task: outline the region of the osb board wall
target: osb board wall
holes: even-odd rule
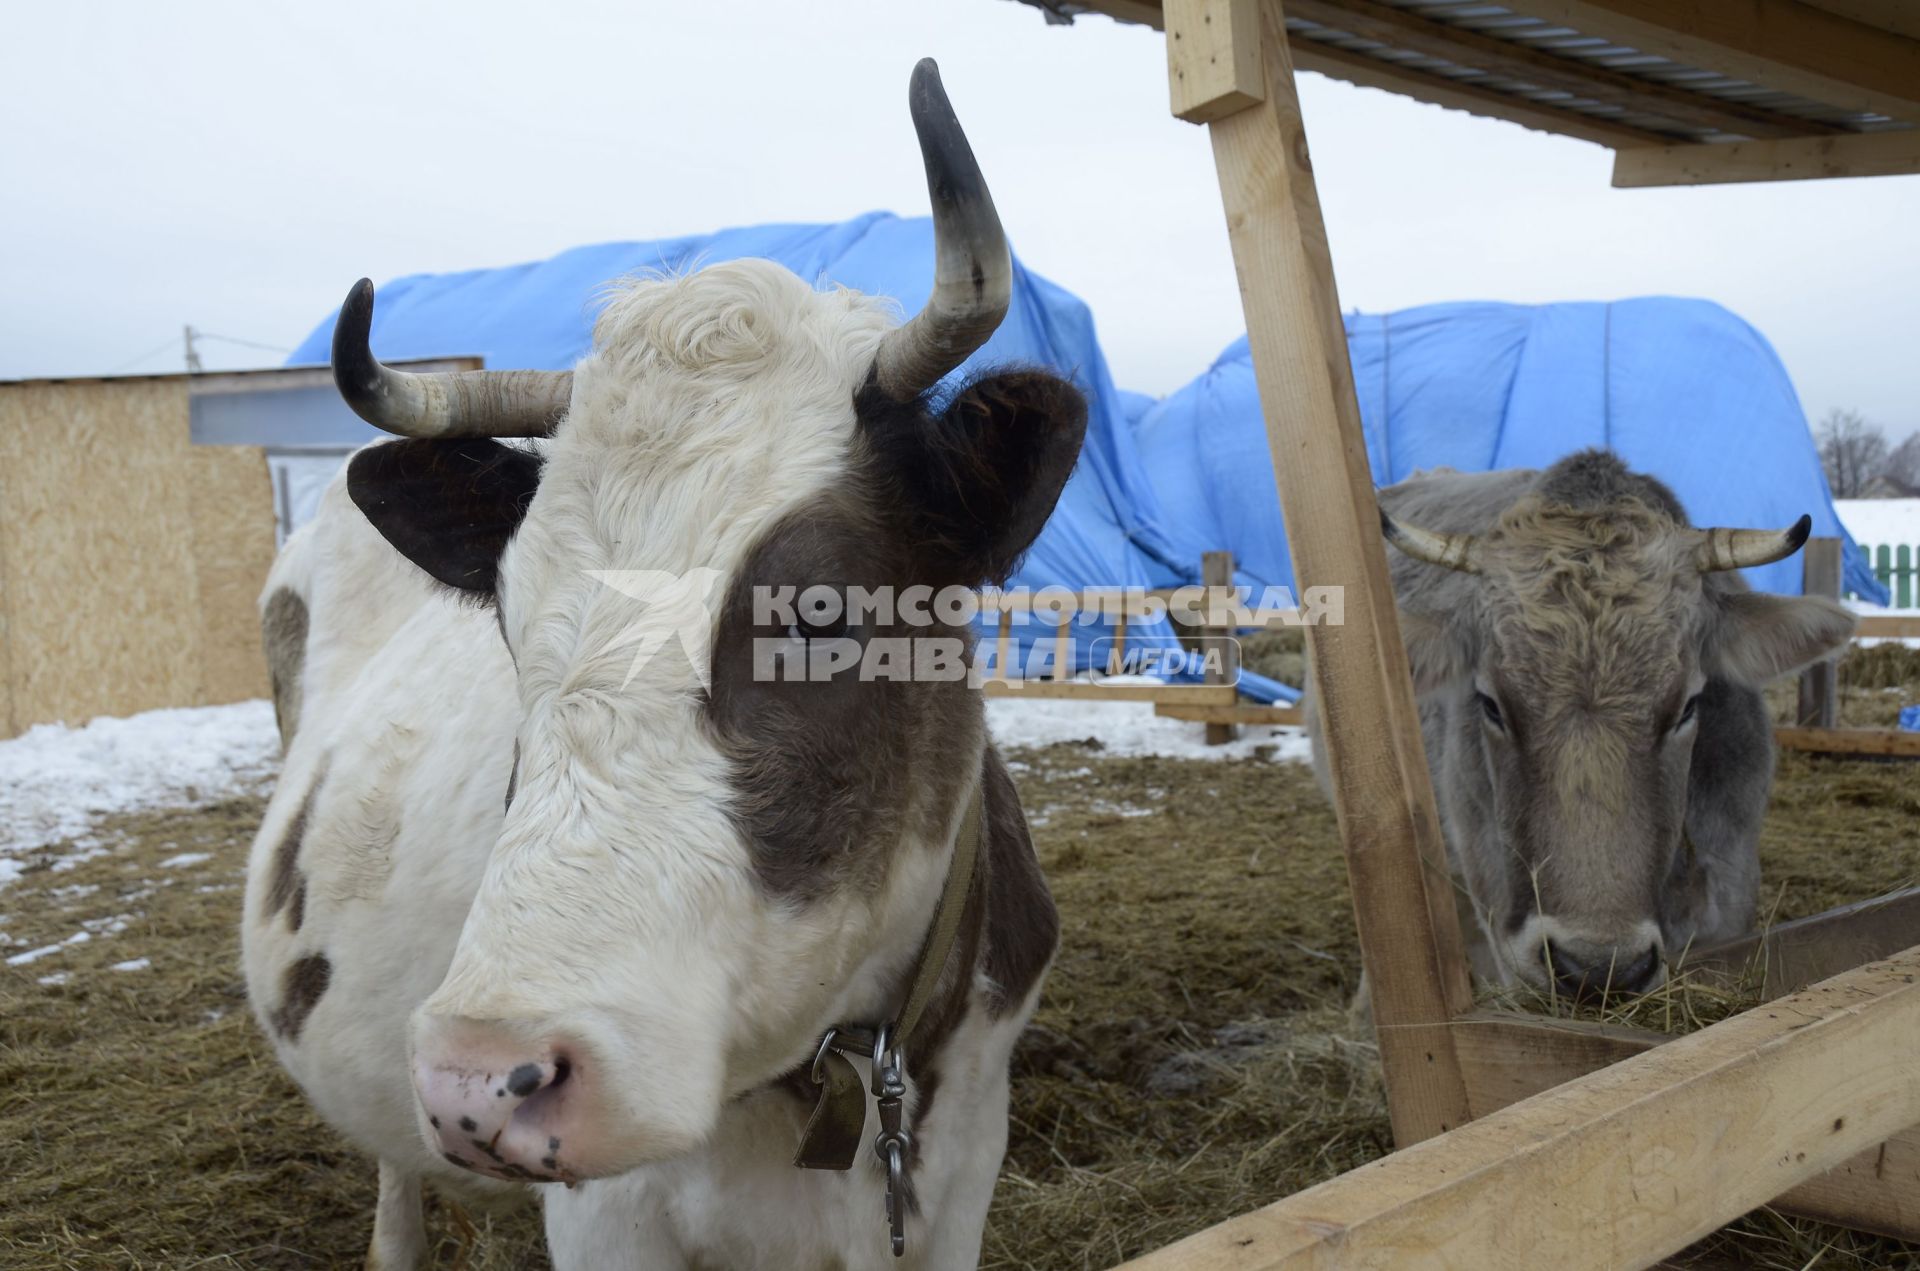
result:
[[[47,382],[0,386],[0,708],[0,735],[10,736],[41,721],[79,723],[100,714],[124,715],[159,707],[209,704],[265,695],[267,688],[253,605],[273,553],[271,490],[260,451],[190,446],[186,381],[178,379]]]

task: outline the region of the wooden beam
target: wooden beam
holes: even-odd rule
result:
[[[1207,684],[1237,685],[1239,676],[1239,643],[1228,626],[1210,623],[1201,642],[1203,654],[1218,663],[1218,669],[1203,664],[1203,677]],[[1202,563],[1203,584],[1212,592],[1223,589],[1230,592],[1234,586],[1234,559],[1231,551],[1211,551],[1203,554]],[[1226,720],[1211,720],[1205,724],[1205,742],[1210,745],[1226,744],[1235,739],[1237,730],[1233,722]],[[1258,39],[1256,31],[1250,36],[1257,56]]]
[[[1669,59],[1853,111],[1873,112],[1920,124],[1920,40],[1790,0],[1514,0],[1507,8]]]
[[[1253,726],[1299,726],[1304,722],[1300,708],[1295,706],[1250,705],[1246,704],[1192,706],[1155,702],[1155,715],[1189,722],[1218,723]]]
[[[1871,960],[1886,957],[1909,945],[1920,932],[1920,888],[1911,888],[1774,926],[1736,939],[1685,952],[1678,969],[1693,974],[1705,974],[1736,982],[1756,983],[1765,999],[1785,994]]]
[[[1688,144],[1651,147],[1624,147],[1617,150],[1611,184],[1618,189],[1896,175],[1920,173],[1920,129],[1900,131],[1717,144]]]
[[[1003,679],[987,679],[981,685],[983,694],[990,698],[1025,698],[1034,699],[1161,703],[1195,707],[1231,704],[1236,691],[1230,686],[1130,684],[1116,685],[1095,681],[1072,681]]]
[[[1862,614],[1856,627],[1854,639],[1869,638],[1920,638],[1920,616]]]
[[[1888,729],[1845,728],[1833,729],[1782,727],[1774,730],[1775,744],[1785,749],[1835,755],[1852,755],[1891,758],[1920,758],[1920,732]]]
[[[1255,10],[1234,0],[1164,0],[1171,106],[1174,116],[1192,123],[1205,123],[1228,116],[1262,100],[1264,93]]]
[[[1301,37],[1293,42],[1293,61],[1296,66],[1361,86],[1393,92],[1447,108],[1515,123],[1534,130],[1567,136],[1616,149],[1657,147],[1671,142],[1671,136],[1656,131],[1612,123],[1598,118],[1478,87],[1440,75],[1405,68],[1394,63]]]
[[[1288,0],[1288,14],[1389,46],[1447,60],[1457,65],[1521,80],[1538,88],[1568,93],[1631,112],[1660,115],[1681,125],[1756,138],[1799,136],[1844,130],[1722,99],[1547,52],[1524,43],[1497,38],[1464,26],[1428,19],[1413,11],[1370,0]],[[1295,36],[1296,54],[1302,42]]]
[[[1644,1266],[1920,1122],[1920,949],[1913,949],[1642,1053],[1187,1239],[1127,1265],[1135,1271],[1277,1271],[1294,1268],[1417,1266],[1475,1268]]]
[[[1333,583],[1345,587],[1344,624],[1307,627],[1331,790],[1343,841],[1396,1141],[1407,1145],[1463,1123],[1469,1112],[1447,1022],[1472,1005],[1467,966],[1389,578],[1325,230],[1315,189],[1280,0],[1232,0],[1257,11],[1265,100],[1209,126],[1295,580],[1302,587]]]
[[[1660,1032],[1580,1021],[1483,1010],[1457,1020],[1460,1050],[1476,1115],[1486,1115],[1672,1041]],[[1908,1128],[1846,1159],[1828,1171],[1809,1178],[1767,1202],[1772,1207],[1791,1214],[1909,1240],[1920,1239],[1920,1128]]]
[[[1837,664],[1840,652],[1818,662],[1803,671],[1798,682],[1796,724],[1800,726],[1830,729],[1838,726],[1838,708],[1839,702]],[[1803,594],[1837,601],[1842,600],[1843,540],[1823,536],[1808,539],[1801,554],[1803,569]]]

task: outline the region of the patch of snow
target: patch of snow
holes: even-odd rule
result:
[[[37,978],[37,984],[44,986],[57,986],[65,984],[70,978],[70,972],[58,972]]]
[[[1920,498],[1899,498],[1895,499],[1857,499],[1835,500],[1834,507],[1842,523],[1857,544],[1869,549],[1884,545],[1920,545]]]
[[[270,703],[258,700],[223,706],[158,710],[124,718],[100,717],[80,728],[46,723],[0,743],[0,857],[17,856],[52,843],[81,836],[101,816],[151,808],[175,807],[262,789],[277,768],[279,741]]]
[[[108,936],[120,934],[129,926],[135,915],[129,914],[122,914],[109,917],[94,918],[82,921],[82,925],[86,932],[97,935]]]
[[[76,900],[91,895],[100,889],[99,884],[73,884],[50,889],[48,894],[57,900],[64,901]]]
[[[159,868],[177,868],[193,866],[212,859],[212,854],[207,852],[186,852],[171,857],[159,862]]]
[[[1262,748],[1272,748],[1270,757],[1277,761],[1306,762],[1311,754],[1304,728],[1263,726],[1245,727],[1236,741],[1216,746],[1205,744],[1205,725],[1155,715],[1151,703],[998,698],[986,702],[988,725],[994,740],[1003,747],[1036,747],[1095,739],[1102,745],[1098,755],[1121,757],[1146,756],[1206,760],[1251,758]]]
[[[91,939],[91,934],[85,930],[75,933],[64,941],[11,956],[6,959],[6,964],[10,966],[26,965],[52,954],[67,946],[85,943]]]
[[[115,971],[126,972],[139,971],[149,969],[151,965],[150,959],[141,957],[112,964],[109,969]]]

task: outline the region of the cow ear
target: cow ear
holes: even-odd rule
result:
[[[877,399],[877,391],[864,391],[859,406],[866,433],[888,477],[898,486],[917,544],[930,553],[929,565],[940,582],[967,585],[1004,581],[1047,521],[1078,458],[1086,426],[1087,404],[1078,389],[1060,377],[1038,369],[991,374],[967,385],[935,416],[916,406],[891,407]]]
[[[1402,609],[1397,613],[1402,637],[1408,656],[1414,691],[1419,696],[1435,691],[1470,674],[1474,664],[1473,651],[1462,631],[1462,623],[1448,621],[1444,615]]]
[[[1708,629],[1703,661],[1708,672],[1746,685],[1757,686],[1828,656],[1851,640],[1858,621],[1854,613],[1824,597],[1784,596],[1760,592],[1736,591],[1713,596],[1714,614]]]
[[[354,454],[348,469],[349,496],[380,534],[404,556],[442,584],[491,600],[496,591],[498,558],[523,519],[538,484],[541,462],[538,455],[488,439],[433,440],[409,439],[373,445]]]

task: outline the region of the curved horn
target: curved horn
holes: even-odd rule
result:
[[[936,63],[929,57],[915,66],[910,85],[910,108],[926,169],[935,233],[936,279],[926,306],[907,323],[887,335],[876,356],[875,377],[880,387],[895,400],[907,401],[933,385],[987,341],[1007,313],[1011,288],[1011,260],[1004,233],[982,174],[942,86]]]
[[[374,286],[365,278],[355,284],[339,311],[332,343],[331,362],[336,388],[355,414],[381,429],[405,436],[428,438],[503,436],[524,437],[549,436],[565,413],[571,396],[572,372],[543,371],[477,371],[446,373],[408,373],[387,368],[372,355],[369,342],[374,300]]]
[[[1481,573],[1478,557],[1478,539],[1472,535],[1460,533],[1438,533],[1396,521],[1383,508],[1380,512],[1382,532],[1388,542],[1410,557],[1431,564],[1471,574]]]
[[[1811,515],[1802,515],[1792,526],[1782,531],[1717,528],[1705,529],[1693,555],[1700,572],[1714,572],[1769,564],[1789,557],[1802,547],[1810,535]]]

